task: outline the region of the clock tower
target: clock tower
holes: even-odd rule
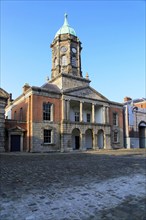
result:
[[[81,64],[81,52],[82,46],[81,48],[81,43],[78,38],[74,29],[68,24],[67,15],[66,13],[64,16],[64,23],[62,27],[58,30],[53,41],[51,45],[52,51],[52,69],[51,80],[48,82],[55,84],[61,89],[65,89],[69,86],[70,89],[69,80],[74,84],[76,84],[72,82],[78,80],[78,84],[77,82],[76,85],[80,84],[79,81],[85,81],[87,80],[89,84],[89,80],[82,77]]]

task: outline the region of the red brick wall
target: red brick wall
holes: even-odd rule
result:
[[[118,127],[123,128],[123,109],[122,108],[112,107],[110,109],[110,125],[113,126],[113,113],[117,113],[118,115]]]
[[[57,98],[52,98],[41,96],[33,95],[32,107],[33,111],[33,122],[42,122],[43,120],[43,103],[46,102],[46,103],[49,102],[53,104],[53,119],[54,123],[60,122],[61,118],[61,100]]]
[[[28,99],[25,99],[25,100],[21,102],[14,106],[13,105],[12,112],[12,116],[11,114],[13,120],[14,119],[20,121],[20,110],[22,107],[22,113],[23,117],[22,115],[22,121],[27,121],[27,117],[28,105]],[[16,115],[15,113],[16,111]]]
[[[53,120],[55,123],[60,122],[61,118],[61,100],[58,98],[51,98],[43,96],[33,95],[31,95],[31,96],[19,103],[15,106],[12,109],[12,119],[18,120],[19,122],[20,118],[20,110],[22,107],[23,111],[23,120],[21,121],[25,121],[42,122],[43,120],[43,103],[45,102],[49,102],[53,104]],[[16,115],[15,114],[16,111]],[[16,116],[16,118],[14,117]]]

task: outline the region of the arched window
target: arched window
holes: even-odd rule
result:
[[[20,121],[23,121],[23,108],[20,108]]]
[[[67,59],[65,55],[63,55],[61,61],[62,66],[66,66],[67,64]]]
[[[56,67],[58,65],[57,58],[55,58],[54,61],[54,66]]]

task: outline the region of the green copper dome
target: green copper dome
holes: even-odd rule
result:
[[[64,17],[64,23],[62,27],[58,30],[55,36],[56,37],[61,34],[68,34],[66,33],[76,36],[76,33],[74,29],[70,27],[70,25],[68,23],[67,18],[67,14],[64,15],[65,19]]]

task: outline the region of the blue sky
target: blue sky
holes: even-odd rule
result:
[[[28,82],[31,86],[40,86],[46,82],[47,76],[51,77],[51,52],[50,45],[54,38],[55,34],[63,24],[64,20],[64,13],[68,13],[68,21],[70,26],[74,28],[81,42],[83,47],[81,56],[82,60],[82,71],[84,78],[87,72],[88,72],[92,87],[110,100],[118,102],[122,102],[125,96],[129,96],[133,98],[138,98],[145,97],[145,17],[145,1],[85,1],[81,0],[67,1],[7,1],[1,0],[1,77],[0,86],[8,92],[13,94],[13,99],[21,94],[23,85]]]

